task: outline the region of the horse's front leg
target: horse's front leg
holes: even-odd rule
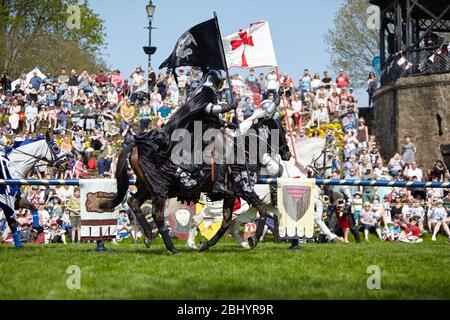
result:
[[[217,244],[218,241],[222,238],[225,233],[229,228],[231,224],[234,205],[236,197],[233,195],[227,196],[226,195],[224,199],[223,210],[223,219],[221,227],[211,240],[207,242],[202,242],[199,250],[200,252],[208,250],[211,247]]]
[[[171,253],[176,254],[178,253],[174,245],[171,236],[170,238],[169,230],[165,222],[164,215],[166,198],[157,198],[153,200],[152,213],[153,218],[156,225],[166,247]]]

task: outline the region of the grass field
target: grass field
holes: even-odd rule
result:
[[[114,252],[109,254],[92,253],[95,244],[37,246],[29,245],[19,251],[10,246],[0,246],[0,299],[450,299],[450,246],[444,237],[438,238],[439,242],[431,242],[429,236],[423,244],[382,243],[376,240],[359,245],[351,244],[304,244],[304,250],[299,252],[290,251],[287,244],[262,243],[255,251],[245,251],[230,240],[205,253],[187,252],[182,242],[176,242],[183,254],[172,256],[168,254],[159,239],[150,250],[142,244],[135,245],[130,242],[123,242],[117,245],[108,245]],[[81,274],[81,286],[79,290],[69,290],[66,286],[67,268],[72,265],[80,266]],[[371,290],[367,289],[367,280],[370,275],[367,270],[372,264],[381,268],[381,290]]]

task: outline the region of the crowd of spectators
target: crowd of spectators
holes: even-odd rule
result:
[[[135,133],[162,127],[200,84],[202,73],[193,67],[178,70],[177,80],[172,74],[157,74],[150,68],[146,74],[139,66],[127,77],[123,77],[119,69],[108,72],[101,70],[96,74],[62,69],[59,75],[48,74],[42,79],[36,73],[28,82],[24,74],[14,89],[6,71],[0,82],[0,143],[4,146],[9,145],[16,139],[31,137],[51,129],[62,149],[72,156],[66,170],[62,171],[39,164],[29,178],[70,178],[114,177],[118,151],[130,142]],[[398,154],[389,160],[381,158],[378,142],[370,133],[364,118],[359,116],[359,107],[350,79],[342,69],[334,77],[325,71],[322,76],[306,69],[297,82],[287,73],[278,76],[275,70],[257,74],[251,69],[246,76],[237,74],[232,77],[230,89],[226,83],[218,98],[221,103],[231,103],[231,94],[238,103],[237,113],[240,120],[250,117],[264,99],[273,99],[283,93],[276,115],[299,142],[313,136],[333,137],[340,155],[333,158],[332,167],[338,178],[372,180],[449,181],[449,174],[443,163],[438,160],[431,170],[423,168],[415,161],[416,147],[411,136],[406,136],[404,144]],[[419,237],[428,229],[434,241],[441,230],[450,237],[448,211],[450,207],[450,196],[447,189],[436,189],[373,187],[351,187],[353,213],[367,239],[368,232],[373,230],[380,239],[408,241]],[[80,192],[72,187],[50,188],[23,187],[23,196],[38,206],[41,225],[46,228],[46,237],[38,241],[53,242],[65,241],[64,232],[75,242],[80,242],[79,207],[76,203]],[[373,72],[368,78],[369,106],[378,84]],[[123,239],[130,231],[130,224],[121,217],[119,224]],[[0,234],[6,229],[3,217],[0,221]],[[23,230],[30,226],[30,221],[24,221]],[[30,239],[26,231],[23,239]]]

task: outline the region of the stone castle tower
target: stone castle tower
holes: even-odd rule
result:
[[[436,160],[447,160],[447,165],[450,169],[450,109],[450,49],[449,45],[450,25],[450,2],[446,0],[370,0],[371,3],[380,7],[381,17],[380,42],[381,72],[381,87],[374,96],[374,132],[381,145],[381,153],[387,161],[396,153],[401,153],[405,135],[410,135],[417,148],[416,156],[419,167],[431,169]]]

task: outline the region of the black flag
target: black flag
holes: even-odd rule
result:
[[[184,33],[178,40],[174,50],[170,56],[161,64],[160,69],[167,67],[168,69],[173,70],[182,66],[188,66],[204,68],[209,68],[221,70],[227,70],[227,65],[222,52],[223,48],[217,23],[215,17],[193,27]]]

